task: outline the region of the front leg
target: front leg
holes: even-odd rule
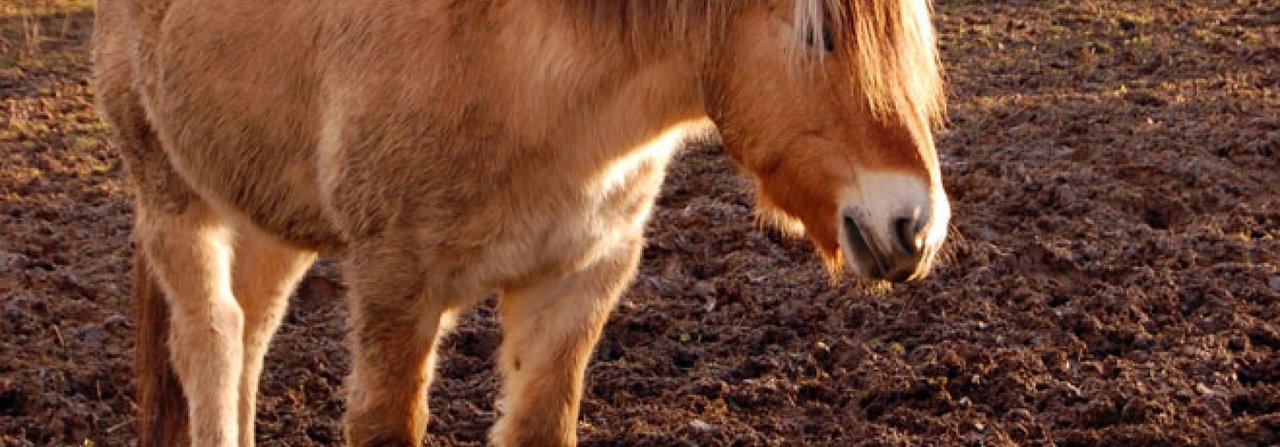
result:
[[[426,286],[426,276],[409,244],[386,240],[378,243],[363,244],[344,261],[344,274],[350,285],[349,297],[353,351],[353,369],[347,381],[348,395],[345,434],[348,446],[420,446],[428,420],[427,393],[431,380],[435,345],[444,330],[448,302],[436,288]]]
[[[493,430],[491,441],[495,446],[518,447],[555,447],[576,445],[579,403],[586,366],[603,327],[618,297],[634,277],[643,242],[637,236],[585,268],[565,275],[542,279],[504,290],[500,298],[499,309],[504,335],[499,357],[499,366],[504,376],[504,413]]]

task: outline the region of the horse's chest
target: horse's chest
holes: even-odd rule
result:
[[[581,175],[562,175],[555,192],[537,188],[520,189],[515,196],[528,194],[527,201],[515,198],[504,214],[502,237],[487,249],[487,264],[498,268],[492,279],[500,281],[523,277],[533,272],[562,271],[582,268],[614,250],[629,246],[640,239],[657,195],[673,148],[638,152],[632,156],[619,158]],[[521,207],[520,203],[537,203],[543,206]]]

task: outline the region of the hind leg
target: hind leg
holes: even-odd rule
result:
[[[194,199],[180,211],[159,210],[147,205],[148,200],[138,200],[135,235],[168,302],[170,311],[170,359],[187,400],[192,445],[197,446],[234,446],[238,440],[238,418],[239,385],[243,362],[243,314],[231,291],[231,232],[223,218],[202,202]]]
[[[495,427],[491,437],[494,445],[513,447],[520,446],[555,447],[576,445],[578,412],[584,374],[589,358],[617,298],[634,276],[642,243],[638,240],[624,244],[612,253],[583,270],[504,291],[498,304],[504,333],[498,361],[505,378],[504,391],[504,414]]]
[[[280,322],[287,306],[288,298],[317,255],[313,252],[294,248],[243,224],[235,236],[232,270],[232,290],[244,313],[243,348],[243,368],[239,385],[239,442],[241,447],[252,447],[255,441],[254,421],[259,379],[268,345]]]

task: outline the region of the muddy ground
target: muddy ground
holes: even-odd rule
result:
[[[690,148],[675,163],[651,226],[642,273],[613,316],[590,369],[580,428],[583,445],[1280,445],[1280,5],[1271,0],[1125,1],[950,1],[938,1],[937,15],[950,87],[950,124],[938,139],[955,218],[946,261],[924,282],[871,293],[849,283],[831,284],[807,244],[760,230],[753,224],[750,189],[715,147]],[[91,107],[86,48],[92,13],[73,2],[51,13],[6,6],[0,20],[0,353],[0,445],[129,445],[133,436],[130,375],[133,322],[129,299],[130,204],[119,161]],[[323,262],[301,288],[270,354],[259,411],[258,439],[265,445],[328,445],[340,443],[341,381],[348,368],[340,278]],[[490,363],[499,335],[489,304],[472,311],[445,344],[431,399],[430,445],[479,445],[494,418],[495,377]]]

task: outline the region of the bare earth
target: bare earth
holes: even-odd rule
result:
[[[581,423],[583,445],[1277,445],[1280,438],[1280,5],[1273,0],[1015,1],[939,0],[937,10],[950,86],[950,126],[938,136],[945,175],[956,216],[947,259],[929,280],[878,292],[828,280],[806,242],[787,240],[753,225],[750,184],[736,175],[717,147],[689,148],[675,164],[653,220],[642,273],[613,316],[590,369]],[[92,14],[82,6],[19,15],[7,6],[0,18],[0,404],[0,445],[129,445],[134,437],[131,376],[132,320],[129,277],[131,207],[119,160],[92,108],[86,48]],[[330,264],[321,263],[298,293],[267,361],[257,435],[262,445],[329,445],[341,443],[341,382],[348,369],[341,281]],[[495,417],[496,378],[489,361],[500,338],[490,302],[471,313],[445,344],[431,399],[430,445],[478,445]],[[37,23],[44,37],[33,42],[22,35]]]

